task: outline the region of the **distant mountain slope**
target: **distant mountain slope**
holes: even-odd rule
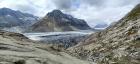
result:
[[[96,24],[94,28],[105,28],[109,25],[107,24],[97,24],[97,26]]]
[[[46,32],[61,31],[68,31],[81,30],[85,30],[90,29],[90,28],[87,23],[83,20],[75,18],[70,15],[65,14],[63,13],[59,10],[53,10],[53,11],[49,13],[42,19],[38,22],[36,23],[32,26],[31,26],[30,30],[32,31],[39,32]]]
[[[19,11],[15,11],[8,8],[0,8],[0,28],[9,28],[17,26],[29,26],[35,23],[36,21],[37,23],[38,17],[32,15],[27,13],[23,13]]]
[[[77,46],[69,48],[68,50],[72,52],[70,53],[80,58],[85,59],[92,61],[94,61],[98,63],[99,64],[140,64],[140,4],[138,4],[135,8],[124,17],[113,25],[109,26],[106,30],[99,32],[95,33],[90,36],[85,40],[78,44]]]

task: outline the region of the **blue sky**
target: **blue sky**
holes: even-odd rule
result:
[[[90,26],[93,26],[99,23],[107,23],[109,24],[115,21],[117,21],[130,11],[133,7],[139,3],[140,3],[140,0],[0,0],[0,8],[6,7],[9,8],[16,10],[19,10],[23,12],[34,14],[34,15],[42,17],[46,15],[46,13],[47,13],[53,10],[54,9],[59,9],[68,14],[74,15],[73,16],[78,18],[85,19]]]

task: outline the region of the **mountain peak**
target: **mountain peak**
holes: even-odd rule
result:
[[[5,8],[0,8],[0,11],[6,12],[10,12],[14,10],[7,8],[3,7]]]
[[[4,7],[5,8],[0,8],[3,10],[11,10],[11,9]]]
[[[60,10],[56,9],[57,10],[53,10],[53,11],[48,13],[47,16],[52,17],[56,17],[54,16],[59,17],[63,15],[63,14]]]
[[[62,13],[61,10],[56,9],[51,12],[53,13]]]
[[[35,23],[31,28],[32,31],[39,32],[50,32],[53,31],[51,32],[56,31],[69,31],[82,30],[86,30],[91,29],[85,21],[80,19],[75,18],[70,15],[64,13],[59,10],[53,10],[53,11],[48,13],[44,18],[40,20],[40,22]]]

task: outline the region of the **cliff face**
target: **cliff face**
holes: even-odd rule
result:
[[[42,19],[38,22],[33,25],[30,30],[32,31],[39,32],[46,32],[61,31],[68,31],[81,30],[85,30],[90,29],[90,28],[87,23],[83,20],[74,18],[70,15],[65,14],[63,13],[59,10],[53,10],[53,11],[49,13]]]
[[[91,35],[85,40],[78,44],[77,46],[69,48],[68,50],[72,53],[71,54],[80,58],[92,61],[94,61],[100,64],[139,64],[140,62],[140,4],[138,4],[135,8],[124,17],[116,23],[114,25],[110,26],[106,29],[103,31],[95,33]]]
[[[90,64],[89,62],[80,60],[69,55],[63,52],[60,52],[58,48],[60,48],[60,46],[51,45],[45,44],[34,42],[25,37],[24,35],[16,33],[1,31],[0,32],[0,64]]]

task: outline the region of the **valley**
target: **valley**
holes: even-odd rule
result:
[[[92,13],[96,13],[94,14],[96,15],[90,16],[94,18],[94,20],[86,20],[90,18],[89,17],[88,15],[83,16],[81,15],[80,14],[86,14],[85,9],[79,14],[79,13],[75,13],[80,15],[80,17],[84,17],[84,19],[77,18],[77,16],[69,15],[73,12],[69,12],[63,9],[59,8],[53,9],[54,10],[48,12],[45,16],[41,17],[38,17],[31,14],[21,12],[21,11],[17,10],[13,10],[9,8],[0,8],[0,64],[140,64],[140,4],[137,4],[133,9],[126,14],[126,15],[116,22],[110,21],[112,22],[111,24],[107,23],[107,20],[103,21],[97,20],[99,15],[98,15],[97,11]],[[109,10],[107,14],[102,14],[104,12],[98,11],[103,15],[99,18],[103,19],[107,17],[103,17],[104,15],[108,16],[113,14],[115,10],[111,12]],[[94,26],[89,26],[90,23],[98,23],[93,27]],[[77,7],[81,4],[74,3]],[[116,5],[121,4],[120,2]],[[96,7],[95,9],[92,9],[95,11]],[[72,10],[70,11],[74,11],[76,10]],[[89,9],[92,8],[91,6]],[[45,14],[44,11],[43,14]],[[107,4],[110,2],[106,3]],[[33,12],[34,8],[32,11]],[[117,17],[112,17],[115,18]]]
[[[80,31],[73,31],[59,32],[49,32],[35,33],[23,33],[25,36],[32,40],[44,43],[53,44],[60,44],[64,45],[65,48],[71,47],[77,44],[79,44],[77,43],[81,41],[90,35],[91,34],[98,31],[99,30],[82,30]]]

